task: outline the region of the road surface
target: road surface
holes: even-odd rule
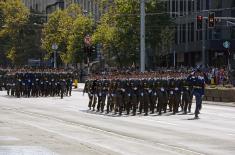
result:
[[[95,155],[167,155],[235,155],[235,107],[230,107],[211,105],[204,105],[199,120],[193,120],[194,114],[185,115],[179,114],[175,115],[165,114],[161,116],[154,115],[146,116],[139,115],[137,116],[125,116],[106,115],[94,112],[90,112],[87,107],[88,100],[87,96],[82,96],[82,92],[74,91],[72,97],[66,97],[62,100],[59,98],[23,98],[17,99],[12,97],[6,96],[6,92],[0,92],[0,155]]]

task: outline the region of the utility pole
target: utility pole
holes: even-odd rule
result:
[[[143,72],[145,71],[145,15],[146,17],[145,8],[145,0],[140,0],[141,6],[140,11],[141,9],[141,26],[140,30],[141,28],[140,41],[141,39],[140,44],[141,48],[140,55],[140,71]]]
[[[57,68],[57,51],[56,51],[58,48],[58,46],[55,42],[53,45],[52,43],[53,54],[54,64],[54,68]]]
[[[55,49],[53,54],[54,56],[53,60],[54,58],[54,68],[57,68],[57,62],[56,55],[56,51]]]
[[[176,51],[174,49],[174,68],[176,68]]]
[[[206,28],[207,24],[206,26],[206,21],[203,17],[202,22],[202,67],[205,68],[206,66],[206,33],[205,35],[206,31]]]

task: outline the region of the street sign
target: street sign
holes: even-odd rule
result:
[[[231,44],[229,41],[225,41],[223,44],[223,47],[227,49],[229,49]]]
[[[52,43],[52,48],[53,50],[57,50],[58,48],[58,46],[55,42],[53,45]]]

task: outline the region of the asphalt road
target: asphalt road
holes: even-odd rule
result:
[[[204,105],[199,120],[193,120],[194,114],[185,115],[179,114],[175,115],[165,114],[161,116],[154,115],[146,116],[139,115],[137,116],[125,116],[106,115],[94,112],[90,112],[87,107],[88,98],[77,91],[73,93],[73,97],[67,97],[62,100],[59,98],[22,98],[18,99],[6,96],[6,92],[0,92],[0,155],[95,155],[146,155],[207,155],[235,155],[235,107],[230,107],[211,105]]]

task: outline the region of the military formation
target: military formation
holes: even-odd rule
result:
[[[124,113],[128,115],[130,114],[134,115],[143,113],[145,115],[157,113],[160,115],[167,112],[172,112],[173,115],[181,111],[185,114],[190,113],[191,109],[192,101],[194,93],[198,90],[204,90],[204,82],[199,79],[203,79],[203,76],[200,72],[199,74],[195,73],[191,74],[179,72],[153,72],[151,73],[128,73],[124,75],[117,74],[101,76],[95,76],[86,81],[84,89],[84,93],[88,93],[89,101],[88,106],[90,110],[101,112],[117,114],[121,115]],[[195,113],[196,118],[201,108],[199,105],[199,110],[197,114]]]
[[[20,72],[8,73],[0,75],[0,85],[1,89],[5,89],[7,91],[7,95],[14,96],[18,98],[23,97],[28,97],[26,98],[33,97],[61,97],[62,100],[64,96],[71,96],[73,81],[73,75],[72,73],[64,72],[48,72],[42,71],[44,72],[26,71]]]

